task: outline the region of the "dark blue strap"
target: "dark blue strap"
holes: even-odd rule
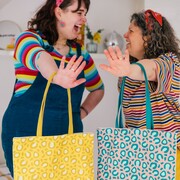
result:
[[[150,93],[148,87],[148,81],[147,77],[146,72],[142,64],[138,63],[134,63],[140,67],[144,75],[145,79],[145,85],[146,91],[145,90],[146,101],[146,128],[149,129],[154,129],[154,126],[152,114],[152,110],[150,98]],[[125,82],[126,77],[124,77],[122,81],[120,95],[119,93],[118,108],[116,119],[115,127],[118,128],[123,128],[122,111],[122,107],[123,97]]]
[[[78,43],[76,43],[77,51],[77,57],[78,59],[81,55],[81,45]]]

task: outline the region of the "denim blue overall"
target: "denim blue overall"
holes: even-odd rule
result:
[[[12,141],[13,137],[36,136],[37,122],[44,91],[46,86],[47,81],[39,72],[32,86],[23,94],[19,97],[15,97],[13,96],[3,118],[2,129],[2,144],[7,165],[12,175],[13,175],[12,145]],[[48,92],[47,97],[44,116],[43,127],[43,135],[56,135],[67,134],[68,130],[68,101],[67,90],[55,84],[51,84]],[[80,106],[85,85],[82,84],[77,87],[71,89],[71,97],[73,116],[74,132],[83,132],[83,127],[82,122],[80,116]],[[80,56],[81,52],[81,49],[79,45],[77,45],[77,56]],[[78,78],[84,77],[84,72],[82,71]],[[60,61],[56,61],[57,64],[59,67]]]

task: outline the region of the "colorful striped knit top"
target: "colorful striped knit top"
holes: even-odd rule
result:
[[[157,82],[149,82],[149,86],[151,102],[154,124],[154,128],[159,130],[172,131],[177,131],[178,145],[180,149],[180,105],[178,100],[180,96],[180,62],[177,58],[177,56],[172,53],[168,53],[160,56],[155,60],[157,67]],[[141,81],[133,80],[129,78],[126,78],[124,93],[123,98],[123,110],[125,117],[126,121],[126,126],[130,128],[146,128],[146,121],[145,117],[146,113],[145,98],[145,82]],[[119,78],[118,86],[120,90],[122,80],[123,79]]]
[[[62,56],[61,54],[60,54],[47,42],[42,34],[38,32],[33,32],[28,30],[26,31],[21,33],[17,39],[16,42],[14,57],[15,73],[17,81],[15,85],[15,92],[14,96],[18,97],[24,93],[30,88],[34,81],[38,73],[38,69],[36,66],[36,61],[41,53],[41,52],[46,51],[52,56],[54,60],[59,61],[61,60]],[[86,65],[84,69],[84,72],[86,80],[85,86],[88,91],[93,91],[97,89],[103,89],[104,87],[103,83],[100,77],[93,60],[89,54],[84,48],[85,47],[81,47],[81,54],[86,62]],[[66,56],[66,61],[68,62],[71,58],[72,56],[77,54],[77,49],[75,45],[75,44],[70,47],[69,53]]]

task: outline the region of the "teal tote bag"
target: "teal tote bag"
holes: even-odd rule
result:
[[[112,180],[116,179],[129,180],[143,180],[141,179],[150,180],[175,180],[176,160],[177,143],[176,136],[176,132],[168,132],[164,131],[154,130],[154,125],[152,115],[152,110],[150,100],[150,95],[148,87],[148,82],[146,74],[144,67],[140,63],[135,63],[140,67],[143,72],[145,77],[146,89],[145,93],[146,99],[146,125],[147,129],[131,128],[124,128],[122,120],[122,105],[124,89],[125,77],[123,79],[120,96],[119,94],[118,111],[116,121],[115,128],[98,128],[97,131],[98,153],[98,157],[97,180]]]

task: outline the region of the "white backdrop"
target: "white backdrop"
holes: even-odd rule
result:
[[[100,28],[105,28],[102,34],[104,39],[106,34],[114,30],[115,30],[122,35],[125,33],[128,27],[129,23],[130,16],[133,12],[141,10],[145,7],[144,9],[151,8],[161,13],[166,16],[168,20],[172,23],[175,30],[180,39],[180,13],[179,9],[180,5],[180,0],[165,0],[161,1],[153,0],[145,0],[147,1],[139,0],[91,0],[92,4],[89,12],[87,16],[88,22],[93,32]],[[95,132],[97,127],[108,126],[114,126],[117,104],[117,100],[118,96],[116,84],[117,84],[117,79],[114,77],[106,73],[99,70],[105,84],[105,95],[103,100],[98,106],[84,121],[84,125],[85,131],[91,131]],[[26,29],[27,21],[31,18],[35,11],[40,5],[45,0],[0,0],[0,20],[10,20],[16,22],[20,26],[22,30]],[[12,64],[10,61],[11,58],[0,55],[0,82],[1,86],[0,95],[0,124],[1,122],[1,118],[10,98],[14,81],[13,76],[14,73]],[[92,55],[94,59],[97,66],[105,61],[103,55]],[[1,148],[0,146],[0,164],[4,161]],[[99,52],[102,52],[103,48],[102,43],[99,48]],[[97,152],[95,148],[95,155]]]
[[[153,0],[145,0],[145,9],[149,9],[149,8],[154,10],[160,13],[167,18],[167,19],[171,24],[175,31],[179,39],[180,39],[180,9],[179,11],[180,5],[180,1],[178,0],[170,0],[172,1],[166,0],[161,1]]]

